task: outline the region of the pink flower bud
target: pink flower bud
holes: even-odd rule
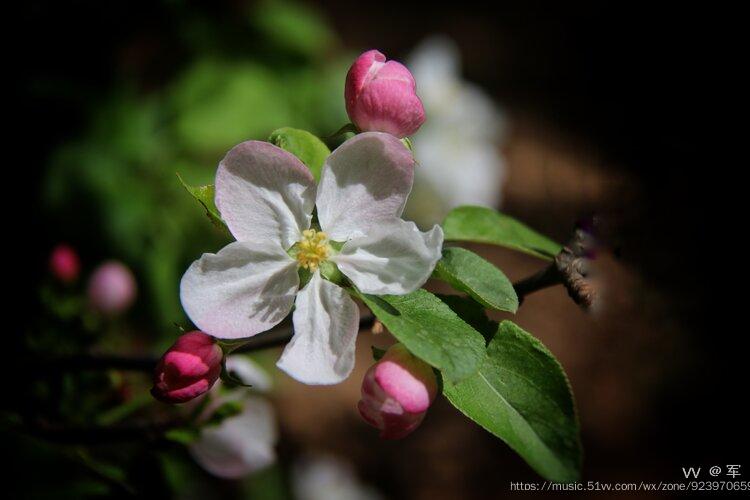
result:
[[[223,357],[223,351],[214,338],[200,331],[194,331],[181,335],[162,357],[156,367],[154,374],[154,385],[151,392],[154,397],[162,402],[174,404],[186,402],[208,391],[214,384],[221,374],[221,364]]]
[[[135,299],[137,291],[135,279],[130,269],[121,263],[114,261],[110,261],[99,266],[94,272],[89,281],[88,288],[88,298],[92,306],[101,313],[109,315],[116,315],[128,309]]]
[[[425,120],[425,115],[422,103],[416,93],[416,83],[410,71],[400,63],[386,60],[385,56],[377,50],[371,50],[360,55],[351,67],[347,75],[345,89],[345,97],[347,113],[354,124],[362,131],[376,131],[389,133],[399,138],[411,135],[416,132]]]
[[[417,428],[423,419],[427,410],[436,397],[437,391],[437,379],[431,367],[411,354],[402,344],[396,344],[387,351],[383,358],[370,368],[364,378],[361,391],[362,397],[358,405],[359,412],[366,422],[381,430],[380,437],[384,439],[397,439],[405,437]]]
[[[50,256],[49,264],[50,270],[55,277],[64,283],[70,283],[74,281],[78,278],[80,271],[80,260],[75,250],[71,247],[64,244],[60,244],[54,248]]]

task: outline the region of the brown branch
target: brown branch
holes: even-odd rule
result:
[[[592,238],[590,234],[581,228],[577,228],[570,240],[558,254],[550,265],[537,273],[518,282],[513,285],[519,300],[519,306],[523,301],[525,296],[542,289],[560,284],[564,285],[573,301],[584,309],[590,308],[594,301],[596,296],[594,288],[587,279],[588,271],[587,260],[592,244]]]
[[[162,439],[165,432],[180,425],[180,421],[174,421],[125,425],[119,426],[73,426],[57,424],[53,424],[43,420],[29,422],[21,428],[32,435],[55,443],[93,445],[104,443],[142,441],[156,441]]]
[[[141,371],[148,372],[152,371],[156,364],[158,358],[151,356],[129,356],[86,354],[78,354],[69,356],[48,358],[37,364],[37,372],[46,373],[52,373],[68,371],[93,371],[113,369],[128,371]]]
[[[159,358],[155,356],[127,356],[92,354],[80,354],[71,356],[51,357],[41,361],[37,359],[33,361],[33,365],[37,367],[33,372],[38,375],[46,375],[74,371],[79,372],[83,371],[118,370],[151,373],[154,369]],[[255,336],[232,352],[251,352],[285,345],[293,335],[293,329],[290,321],[284,321],[283,323],[268,331]],[[370,328],[374,322],[374,317],[370,316],[360,319],[360,329]],[[27,366],[31,366],[33,360],[28,360]]]

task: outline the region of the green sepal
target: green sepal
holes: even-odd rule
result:
[[[228,228],[222,218],[215,204],[215,188],[212,184],[200,186],[191,186],[186,183],[179,173],[176,174],[179,180],[188,193],[202,205],[210,221],[217,227],[229,232]]]
[[[321,172],[326,159],[330,154],[330,149],[316,136],[305,130],[288,127],[283,127],[276,130],[270,134],[268,141],[273,144],[293,154],[309,168],[316,182],[319,181]]]

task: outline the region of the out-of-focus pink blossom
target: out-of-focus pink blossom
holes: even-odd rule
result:
[[[167,351],[160,360],[154,372],[154,385],[151,391],[154,397],[165,403],[181,403],[186,402],[208,391],[214,384],[221,374],[221,364],[223,357],[223,351],[214,338],[200,331],[194,331],[182,335],[177,340]]]
[[[209,405],[202,418],[208,418],[215,410],[228,401],[236,401],[242,404],[241,413],[224,418],[219,425],[202,426],[199,438],[188,446],[189,452],[202,467],[215,476],[227,479],[240,479],[272,464],[276,459],[275,445],[278,439],[278,433],[273,406],[263,398],[245,395],[243,391],[234,391],[225,396],[214,400]]]
[[[402,344],[396,344],[387,351],[383,358],[370,368],[364,378],[361,391],[362,397],[358,405],[359,412],[366,422],[381,430],[380,437],[386,439],[397,439],[405,437],[418,427],[437,393],[437,379],[431,367],[411,354]]]
[[[88,288],[88,296],[90,304],[98,311],[107,315],[116,315],[128,309],[134,301],[137,293],[137,287],[135,279],[129,268],[117,261],[110,261],[99,266],[94,272],[89,281]]]
[[[425,112],[421,101],[416,93],[416,83],[410,71],[403,65],[395,61],[386,61],[386,57],[377,50],[370,50],[359,56],[351,67],[347,75],[345,89],[345,98],[347,113],[354,124],[362,131],[372,131],[385,132],[400,138],[414,134],[425,120]]]
[[[71,247],[65,244],[59,244],[53,250],[50,256],[49,264],[50,270],[55,277],[64,283],[72,283],[78,278],[80,271],[80,261],[77,252]]]
[[[217,425],[203,425],[198,439],[187,446],[191,455],[205,470],[219,477],[229,479],[238,479],[255,472],[273,463],[276,459],[275,446],[278,440],[278,433],[274,409],[270,403],[263,398],[252,394],[265,392],[271,389],[271,380],[268,374],[258,365],[247,357],[242,355],[230,355],[225,359],[226,370],[243,383],[253,387],[221,390],[221,381],[217,382],[212,390],[207,394],[208,402],[197,418],[198,423],[204,423],[210,420],[218,408],[229,402],[239,403],[243,408],[239,413],[226,417]]]

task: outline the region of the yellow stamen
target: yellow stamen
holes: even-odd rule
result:
[[[325,232],[309,229],[302,232],[303,238],[298,244],[298,252],[296,257],[300,266],[313,272],[318,269],[319,265],[329,257],[330,251],[330,247],[327,241],[327,236]]]

